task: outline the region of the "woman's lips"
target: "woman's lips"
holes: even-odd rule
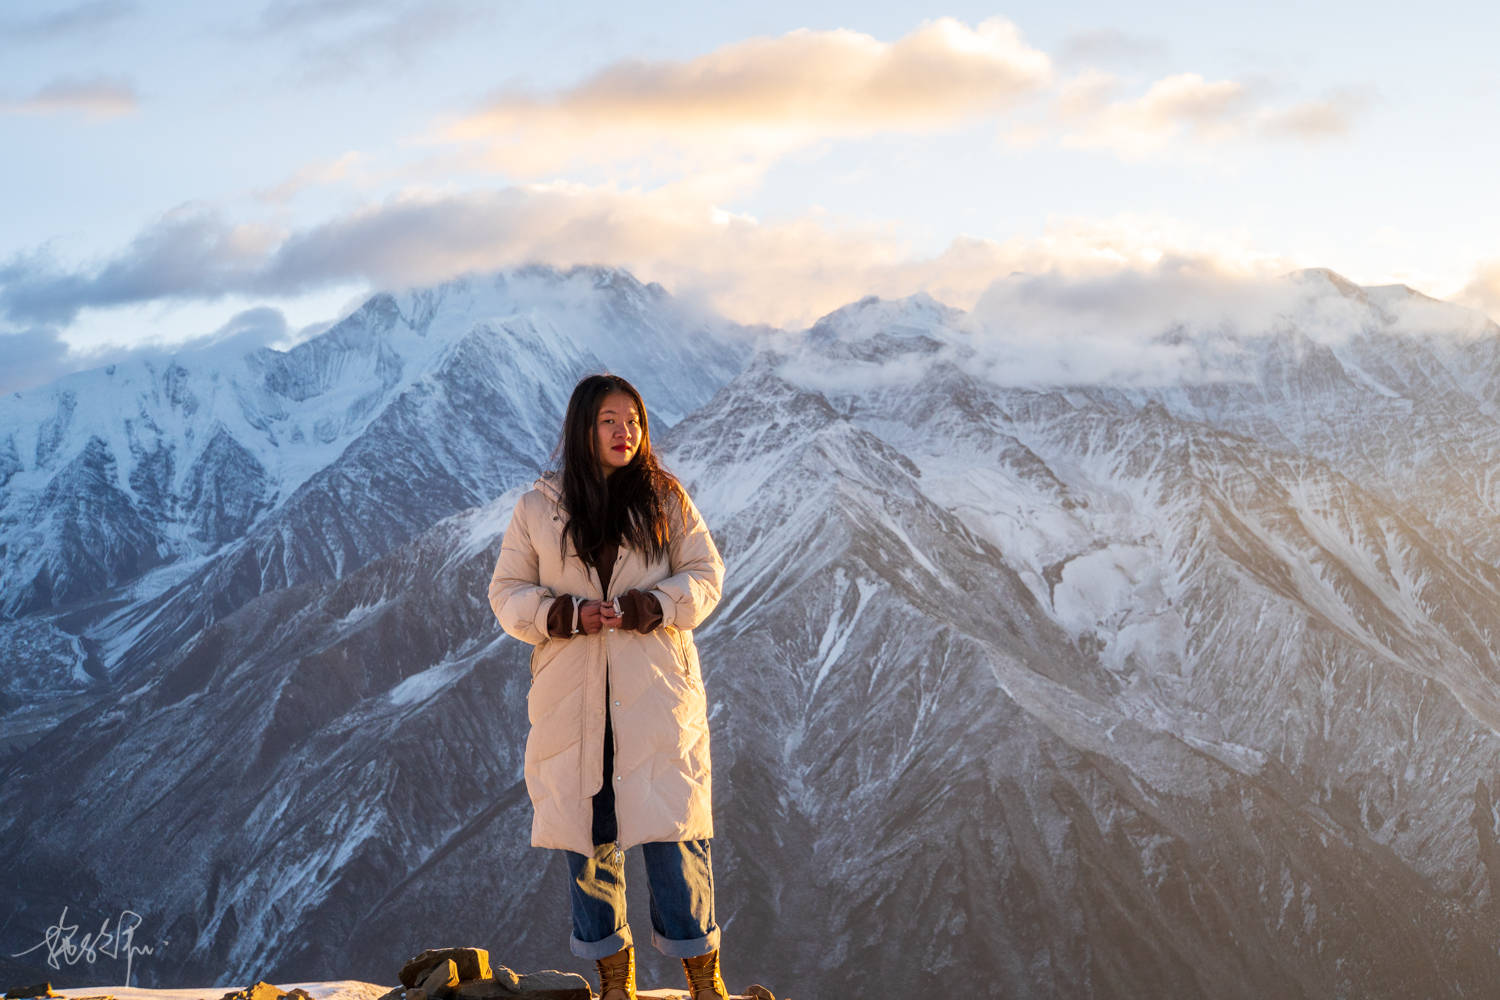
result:
[[[612,450],[619,452],[629,452],[629,446],[625,445],[616,445],[618,446],[613,446]]]

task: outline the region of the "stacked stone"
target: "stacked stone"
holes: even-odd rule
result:
[[[28,1000],[44,998],[66,998],[66,1000],[117,1000],[113,995],[103,994],[71,996],[53,992],[50,981],[23,987],[19,987],[9,990],[4,993],[5,1000]]]
[[[491,967],[487,950],[478,948],[432,948],[407,961],[398,974],[402,985],[382,996],[378,1000],[508,1000],[519,997],[528,1000],[593,1000],[594,995],[588,981],[580,975],[551,970],[520,975],[503,966]],[[253,986],[223,994],[220,1000],[313,1000],[310,994],[301,988],[283,990],[267,981],[257,981]],[[67,997],[52,990],[50,982],[12,989],[4,994],[4,1000],[117,1000],[113,995]],[[776,1000],[768,989],[755,984],[732,1000]],[[680,991],[639,990],[643,1000],[664,1000],[684,997]]]
[[[311,996],[307,991],[300,988],[294,988],[288,992],[266,981],[257,981],[254,985],[245,989],[230,992],[223,994],[220,1000],[284,1000],[284,998],[293,998],[293,1000],[312,1000]]]
[[[593,993],[586,979],[576,974],[549,970],[526,974],[518,974],[503,966],[491,967],[487,950],[479,948],[441,948],[427,950],[406,962],[398,975],[402,986],[383,996],[379,1000],[499,1000],[503,998],[524,997],[530,1000],[591,1000]]]
[[[595,996],[588,981],[580,975],[550,970],[520,975],[502,965],[491,967],[487,949],[465,947],[430,949],[407,961],[399,973],[401,986],[382,996],[378,1000],[509,1000],[518,996],[530,1000],[591,1000]],[[682,991],[638,989],[643,1000],[676,1000],[684,997]],[[764,986],[754,985],[744,994],[735,996],[732,1000],[776,1000]]]

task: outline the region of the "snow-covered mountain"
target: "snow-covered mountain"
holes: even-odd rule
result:
[[[110,678],[158,663],[209,624],[262,593],[306,582],[339,578],[454,512],[479,504],[535,470],[551,451],[571,384],[587,370],[618,370],[664,403],[654,414],[666,426],[704,400],[738,368],[746,347],[725,325],[678,305],[658,286],[644,286],[622,272],[579,268],[566,274],[535,268],[393,296],[377,296],[331,330],[288,351],[221,357],[209,352],[158,366],[143,362],[81,373],[37,390],[0,399],[0,454],[11,455],[0,501],[0,649],[8,651],[0,695],[20,716],[6,721],[12,743],[44,730],[79,702],[62,694],[91,691]]]
[[[1325,271],[1291,276],[1290,308],[1254,328],[1171,327],[1160,337],[1193,377],[1032,385],[1007,378],[993,330],[926,297],[855,303],[755,354],[617,272],[529,273],[526,319],[496,320],[522,276],[372,303],[308,353],[246,360],[261,375],[178,376],[206,415],[224,406],[206,385],[251,385],[283,402],[276,446],[216,416],[263,473],[212,518],[190,501],[205,423],[185,417],[159,504],[131,484],[130,437],[101,416],[88,432],[46,430],[57,409],[0,425],[22,457],[60,433],[53,474],[13,473],[3,510],[46,510],[46,489],[92,448],[101,477],[128,499],[161,568],[117,557],[109,587],[45,599],[24,571],[6,578],[11,670],[56,635],[55,667],[11,691],[85,690],[88,705],[41,736],[18,737],[0,782],[0,835],[11,848],[6,954],[26,948],[64,902],[100,914],[131,904],[173,957],[135,967],[144,982],[387,976],[390,956],[462,939],[523,967],[567,961],[562,865],[526,845],[530,812],[521,783],[526,651],[496,628],[483,591],[511,506],[550,448],[565,392],[579,372],[608,363],[635,380],[665,424],[657,443],[704,510],[729,566],[724,603],[698,634],[714,726],[719,901],[729,978],[757,978],[794,997],[918,995],[937,980],[958,993],[1047,997],[1481,996],[1500,975],[1494,878],[1500,870],[1500,537],[1491,514],[1500,429],[1500,331],[1403,289],[1360,289]],[[626,330],[658,352],[638,361],[605,351]],[[131,550],[123,514],[107,531],[114,555]],[[460,330],[426,356],[413,345],[436,329]],[[314,418],[319,385],[341,405]]]

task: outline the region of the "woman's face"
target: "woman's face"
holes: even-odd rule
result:
[[[621,391],[614,391],[603,398],[596,419],[595,450],[603,475],[607,477],[616,470],[629,464],[638,450],[642,436],[641,417],[630,395]]]

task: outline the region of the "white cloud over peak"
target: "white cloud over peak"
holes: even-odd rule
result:
[[[1283,266],[1163,219],[1056,220],[1042,233],[1000,241],[961,236],[937,253],[914,253],[903,230],[884,223],[844,223],[813,213],[769,223],[728,211],[690,186],[671,185],[649,190],[553,183],[456,194],[407,194],[289,232],[233,223],[202,207],[179,208],[145,229],[118,252],[95,264],[73,267],[36,254],[0,265],[0,319],[14,327],[71,324],[79,312],[157,302],[214,301],[227,296],[292,296],[358,283],[390,288],[439,282],[462,274],[540,262],[562,267],[588,263],[623,267],[743,322],[796,326],[869,293],[894,298],[922,290],[959,307],[968,307],[994,278],[1018,271],[1086,276],[1154,265],[1168,254],[1207,256],[1242,272]]]
[[[984,356],[1002,379],[1084,382],[1103,372],[1151,380],[1214,377],[1186,348],[1162,337],[1169,327],[1266,329],[1294,310],[1309,334],[1327,340],[1352,327],[1346,299],[1334,294],[1310,311],[1308,293],[1277,279],[1298,264],[1174,219],[1128,215],[1054,220],[1042,232],[998,240],[959,236],[937,252],[914,252],[897,226],[849,223],[811,214],[772,223],[736,214],[678,188],[635,190],[554,183],[461,194],[408,194],[298,230],[276,232],[235,225],[205,210],[180,209],[154,224],[109,259],[82,269],[32,257],[0,266],[0,330],[0,351],[15,355],[25,382],[81,366],[82,354],[61,351],[57,328],[84,310],[130,309],[161,302],[257,301],[353,287],[397,289],[537,262],[564,268],[579,264],[617,265],[738,322],[797,328],[871,293],[890,300],[922,292],[967,311],[989,345]],[[288,336],[283,312],[263,308],[244,310],[201,342],[270,343]],[[1457,307],[1411,296],[1399,326],[1410,331],[1459,329]],[[1500,299],[1500,268],[1470,290]]]
[[[1472,278],[1457,297],[1458,301],[1485,312],[1493,319],[1500,323],[1500,259],[1493,259],[1482,263],[1477,267]]]
[[[1445,339],[1495,335],[1497,329],[1482,314],[1399,287],[1360,288],[1335,273],[1320,269],[1249,273],[1206,255],[1167,255],[1153,265],[1124,267],[1096,274],[1045,273],[1014,275],[998,280],[983,292],[967,320],[977,334],[978,360],[1000,382],[1062,384],[1107,381],[1151,385],[1251,377],[1239,339],[1292,333],[1335,348],[1376,326],[1406,335]]]
[[[70,373],[139,360],[161,362],[197,351],[212,350],[224,357],[240,356],[261,347],[286,347],[293,336],[281,311],[270,306],[255,306],[236,313],[224,324],[211,332],[173,343],[142,341],[130,344],[106,343],[90,347],[80,347],[65,340],[56,328],[44,325],[14,332],[0,332],[0,394],[23,390],[53,381]]]

